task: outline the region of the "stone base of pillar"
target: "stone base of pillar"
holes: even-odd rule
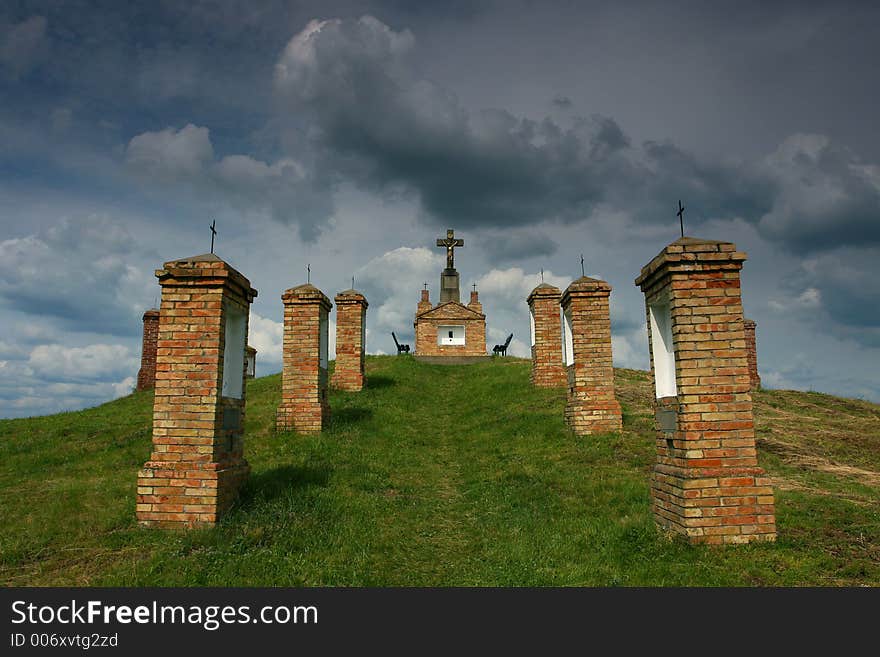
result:
[[[762,468],[732,468],[722,474],[658,464],[652,474],[651,491],[655,521],[660,528],[685,536],[692,543],[721,544],[748,543],[754,541],[774,541],[776,537],[773,490]]]
[[[565,368],[561,363],[556,367],[532,367],[529,379],[531,384],[537,387],[550,388],[559,388],[567,386],[567,373]]]
[[[213,527],[235,501],[250,472],[250,465],[244,459],[232,464],[148,461],[138,473],[136,514],[139,525],[162,528]]]
[[[293,405],[282,405],[278,407],[276,414],[276,430],[281,431],[294,431],[301,434],[321,433],[324,425],[330,421],[330,408],[328,403],[314,402],[303,402]]]
[[[566,405],[564,417],[566,425],[577,435],[587,435],[597,433],[620,431],[622,427],[622,414],[620,404],[615,400],[591,400],[587,398],[570,398]]]
[[[331,378],[331,387],[338,390],[353,392],[361,391],[364,386],[364,375],[359,372],[348,369],[341,371],[337,369]]]

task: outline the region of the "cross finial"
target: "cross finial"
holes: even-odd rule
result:
[[[308,263],[307,266],[307,283],[310,283],[310,263]]]
[[[580,257],[580,261],[582,272],[582,276],[585,276],[584,263],[584,258],[582,253]]]
[[[213,254],[214,252],[214,239],[217,232],[215,228],[216,224],[216,220],[214,219],[210,228],[212,234],[211,241],[211,248],[210,253]]]
[[[428,284],[429,283],[425,282],[422,284],[424,285],[424,289],[427,290],[428,288]]]
[[[544,283],[544,275],[543,268],[541,268],[541,273],[540,271],[541,279],[541,283]]]
[[[676,213],[680,220],[680,225],[681,235],[682,239],[684,237],[683,220],[684,208],[682,204],[680,199],[678,202],[678,212]]]
[[[477,284],[475,283],[473,283],[473,287],[474,291],[477,291]]]
[[[353,289],[355,288],[355,284],[354,283],[355,279],[354,276],[352,276],[351,281],[351,289]]]

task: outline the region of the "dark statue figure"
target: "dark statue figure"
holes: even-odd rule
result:
[[[454,269],[454,247],[464,247],[464,240],[454,238],[454,230],[448,228],[446,238],[444,239],[438,238],[436,244],[439,247],[446,247],[447,253],[447,269]]]

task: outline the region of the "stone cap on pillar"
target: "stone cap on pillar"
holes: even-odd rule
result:
[[[729,242],[688,237],[682,237],[668,245],[642,269],[639,277],[635,279],[635,285],[644,289],[649,286],[660,270],[692,271],[697,268],[702,270],[713,269],[740,269],[747,257],[746,253],[737,251],[734,243]]]
[[[325,307],[328,311],[332,308],[332,304],[329,298],[315,286],[307,283],[285,290],[282,294],[282,300],[284,303],[305,304],[319,304]]]
[[[743,323],[745,328],[755,328],[756,324],[755,320],[744,318]]]
[[[225,286],[235,289],[250,303],[258,295],[257,290],[252,288],[248,279],[230,265],[214,254],[204,254],[196,256],[169,261],[164,264],[162,269],[155,270],[155,276],[159,279],[160,285],[178,284],[185,285],[194,285],[210,287]]]
[[[149,317],[158,317],[160,314],[160,309],[152,308],[145,311],[142,319],[145,320]]]
[[[364,295],[355,289],[347,289],[336,294],[334,301],[337,305],[344,304],[362,304],[366,308],[368,307],[368,303]]]
[[[612,289],[610,285],[606,281],[585,276],[582,276],[571,283],[562,294],[561,304],[566,307],[570,302],[571,298],[577,296],[609,296]]]
[[[548,283],[541,283],[532,290],[526,300],[528,304],[531,304],[534,298],[539,297],[553,297],[558,298],[562,295],[560,289]]]

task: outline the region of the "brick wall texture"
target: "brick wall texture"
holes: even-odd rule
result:
[[[248,307],[257,293],[245,277],[213,254],[165,263],[156,273],[162,290],[157,339],[152,454],[138,474],[136,512],[139,523],[146,526],[167,527],[211,526],[230,507],[250,470],[243,454],[243,426],[245,403],[244,367],[238,375],[242,377],[242,399],[222,398],[226,315],[232,309],[244,314],[246,341]]]
[[[155,386],[156,362],[156,355],[160,312],[156,309],[150,309],[143,314],[143,334],[141,367],[138,373],[136,391],[151,389]]]
[[[744,319],[744,329],[751,390],[756,390],[760,388],[761,380],[758,372],[757,359],[756,332],[756,322],[749,319]]]
[[[414,320],[415,336],[415,354],[422,356],[486,356],[486,320],[476,292],[472,292],[470,303],[466,305],[453,301],[442,303],[432,308],[427,305],[427,290],[422,290],[422,297]],[[461,325],[465,327],[465,345],[438,345],[438,329],[439,325]]]
[[[330,416],[327,369],[321,364],[320,347],[322,339],[326,345],[327,335],[321,336],[321,332],[328,330],[328,315],[332,305],[329,299],[317,288],[308,284],[289,289],[282,294],[284,309],[282,387],[282,399],[276,413],[276,429],[281,430],[293,430],[299,433],[319,433]]]
[[[611,288],[607,282],[586,277],[581,277],[571,283],[562,295],[561,304],[563,311],[569,313],[571,317],[574,363],[567,367],[568,396],[565,411],[565,423],[578,435],[620,430],[622,426],[621,407],[614,394],[609,300]]]
[[[643,268],[636,282],[645,294],[650,346],[650,305],[663,302],[670,305],[677,396],[655,399],[657,422],[656,458],[651,488],[655,518],[660,527],[685,535],[694,543],[745,543],[754,540],[774,540],[776,535],[773,492],[769,480],[757,463],[748,361],[740,289],[740,271],[747,255],[737,251],[734,244],[685,237],[671,244]],[[664,431],[659,419],[663,410],[676,414],[673,430]],[[655,377],[654,354],[651,346],[651,372]]]
[[[526,300],[534,321],[534,344],[531,348],[532,365],[530,375],[530,382],[535,386],[548,388],[563,387],[567,385],[567,372],[562,360],[562,337],[560,313],[561,290],[551,285],[543,283],[533,290]]]
[[[331,384],[336,389],[348,391],[359,391],[364,387],[365,331],[366,312],[368,303],[363,295],[353,289],[338,293],[334,299],[337,311],[336,322],[336,362]]]

